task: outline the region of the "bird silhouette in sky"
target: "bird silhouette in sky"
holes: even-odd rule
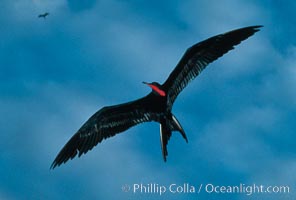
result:
[[[46,17],[50,14],[47,12],[43,13],[45,14],[40,14],[39,13],[38,18],[42,18],[46,19]]]
[[[246,39],[259,31],[261,26],[249,26],[214,36],[196,44],[187,49],[187,50],[179,62],[163,84],[155,82],[148,83],[142,82],[148,86],[153,90],[147,95],[139,99],[118,105],[104,107],[91,116],[71,138],[57,155],[51,166],[52,169],[64,163],[78,155],[78,157],[86,153],[103,140],[125,131],[134,126],[141,123],[154,121],[160,123],[160,139],[163,158],[165,162],[168,154],[167,145],[173,131],[178,131],[187,143],[188,140],[184,130],[172,111],[173,104],[179,94],[187,85],[191,81],[201,73],[209,64],[225,54]]]

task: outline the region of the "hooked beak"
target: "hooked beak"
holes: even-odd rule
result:
[[[150,88],[151,86],[151,84],[144,81],[141,83],[148,85]]]

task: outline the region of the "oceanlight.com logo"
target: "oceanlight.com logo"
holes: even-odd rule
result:
[[[134,194],[150,194],[163,195],[167,193],[176,194],[198,194],[202,193],[215,194],[243,194],[249,196],[255,194],[290,194],[290,186],[284,186],[268,185],[270,186],[259,184],[253,184],[247,185],[241,183],[237,185],[215,185],[210,183],[204,184],[195,185],[188,183],[178,184],[174,183],[167,185],[160,184],[156,183],[150,183],[146,184],[140,183],[135,183],[130,185],[126,184],[121,187],[123,192],[130,192]]]
[[[234,193],[250,195],[257,193],[257,194],[262,193],[268,193],[270,194],[275,193],[273,194],[280,193],[290,193],[290,187],[288,186],[267,186],[254,184],[250,185],[240,184],[237,186],[222,186],[210,184],[206,184],[208,185],[205,185],[205,192],[210,193]]]

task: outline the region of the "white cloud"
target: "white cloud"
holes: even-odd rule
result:
[[[206,152],[203,157],[211,162],[222,162],[225,167],[235,170],[241,170],[241,172],[252,171],[261,165],[257,162],[264,162],[265,159],[269,160],[271,153],[268,145],[262,139],[262,134],[267,134],[276,124],[280,115],[276,110],[266,107],[267,108],[251,107],[233,114],[227,118],[217,121],[209,122],[204,129],[197,140],[196,146],[202,147],[202,152]]]

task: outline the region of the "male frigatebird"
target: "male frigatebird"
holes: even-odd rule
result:
[[[46,19],[46,17],[50,14],[47,12],[43,13],[45,14],[40,14],[39,13],[38,18],[42,18]]]
[[[210,63],[222,56],[241,42],[251,36],[263,26],[251,26],[232,31],[212,37],[194,45],[187,50],[175,68],[164,83],[160,84],[156,82],[149,83],[143,82],[153,89],[147,96],[137,100],[122,104],[105,107],[98,111],[86,121],[84,125],[77,131],[58,154],[51,166],[52,169],[74,158],[78,153],[78,157],[86,153],[103,140],[122,132],[140,123],[154,121],[160,123],[160,136],[163,159],[166,161],[167,151],[167,144],[173,131],[179,131],[184,138],[188,143],[186,135],[181,125],[177,119],[172,113],[172,106],[178,95],[187,85],[193,79]]]

